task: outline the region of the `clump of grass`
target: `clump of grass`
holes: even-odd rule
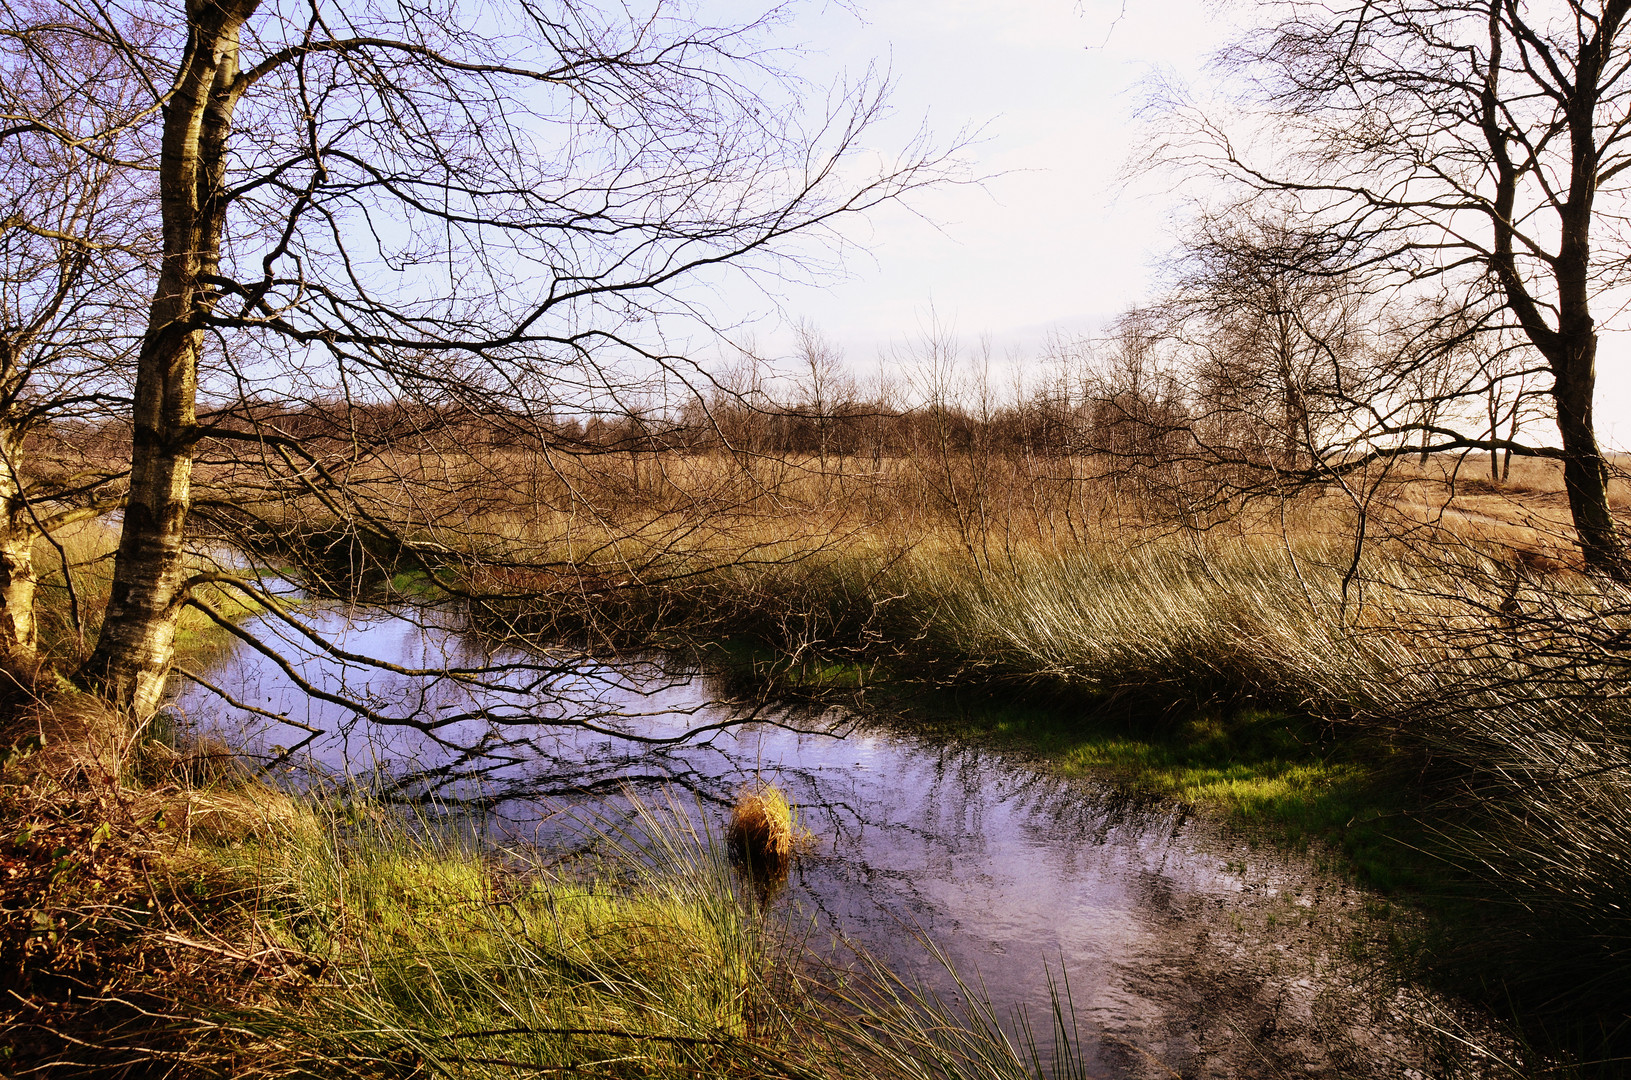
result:
[[[732,807],[727,836],[734,856],[753,873],[773,880],[785,877],[791,865],[800,832],[793,807],[782,790],[773,783],[757,781],[744,787],[738,794]]]
[[[1000,1016],[981,985],[966,980],[934,942],[919,937],[920,944],[945,969],[956,989],[957,1005],[916,983],[908,982],[864,953],[857,957],[849,982],[832,990],[834,1007],[860,1022],[834,1025],[833,1037],[859,1059],[876,1065],[871,1075],[906,1080],[994,1080],[1023,1077],[1029,1080],[1084,1080],[1101,1074],[1085,1051],[1066,970],[1047,971],[1049,998],[1046,1025],[1040,1032],[1028,1010],[1018,1009],[1009,1017]]]

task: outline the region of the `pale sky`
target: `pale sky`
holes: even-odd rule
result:
[[[852,11],[837,5],[807,8],[787,31],[811,50],[798,69],[818,81],[825,71],[861,71],[871,60],[889,68],[895,85],[893,119],[872,137],[879,145],[908,138],[922,120],[945,141],[969,127],[984,133],[966,154],[975,173],[990,178],[981,186],[944,189],[915,198],[911,210],[888,209],[851,234],[868,255],[850,261],[848,278],[823,287],[781,290],[786,314],[811,320],[842,346],[858,366],[870,366],[878,352],[914,333],[930,309],[967,339],[989,333],[998,354],[1039,341],[1050,326],[1088,330],[1144,295],[1152,256],[1170,242],[1167,223],[1175,198],[1149,182],[1121,192],[1117,181],[1135,139],[1139,84],[1158,66],[1193,73],[1223,31],[1197,0],[1122,5],[1121,0],[1028,0],[1000,3],[989,0],[861,0]]]
[[[1135,115],[1152,74],[1174,77],[1205,90],[1207,57],[1253,14],[1255,5],[1204,0],[857,0],[801,9],[784,36],[807,45],[796,69],[817,81],[876,62],[892,71],[894,116],[873,138],[880,146],[907,139],[922,121],[947,140],[964,127],[982,128],[984,137],[968,152],[974,172],[991,177],[982,187],[945,188],[915,199],[912,210],[888,209],[851,234],[866,256],[849,261],[848,278],[823,285],[779,288],[780,315],[762,298],[742,298],[742,308],[766,315],[754,331],[758,352],[782,356],[793,351],[786,320],[809,319],[843,349],[852,368],[869,370],[934,316],[969,341],[988,334],[996,357],[1032,354],[1050,330],[1095,331],[1125,307],[1152,295],[1152,271],[1173,240],[1184,197],[1169,174],[1138,175],[1134,155],[1141,129]],[[1606,443],[1631,445],[1631,366],[1614,334],[1606,334],[1600,359],[1599,428]],[[1122,182],[1130,164],[1135,180]]]

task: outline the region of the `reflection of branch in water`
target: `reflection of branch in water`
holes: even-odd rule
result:
[[[529,816],[506,811],[518,806],[531,806],[552,800],[575,806],[602,801],[608,797],[628,793],[643,795],[655,792],[671,792],[678,789],[707,804],[722,808],[730,807],[733,798],[721,793],[713,778],[694,773],[654,772],[645,774],[627,773],[588,780],[575,779],[558,785],[516,784],[510,788],[461,799],[449,799],[432,792],[401,792],[395,800],[405,804],[482,813],[492,819],[514,825],[531,821]]]
[[[679,735],[642,737],[625,730],[601,726],[604,722],[690,715],[721,705],[744,706],[742,702],[700,702],[690,706],[636,711],[604,704],[607,693],[652,697],[688,684],[690,677],[673,677],[656,686],[638,681],[630,670],[601,665],[591,668],[587,657],[580,657],[576,665],[506,661],[479,668],[410,668],[328,646],[324,651],[339,660],[342,670],[346,665],[373,669],[416,680],[419,705],[405,714],[384,713],[353,696],[327,691],[302,675],[288,658],[199,599],[187,602],[211,618],[218,626],[273,663],[293,685],[309,697],[351,712],[353,721],[362,720],[384,727],[400,726],[431,734],[442,728],[468,722],[570,726],[658,745],[688,741],[717,728],[751,721],[762,706],[751,706],[750,715],[707,725]],[[452,707],[432,703],[433,693],[445,683],[464,695],[476,691],[522,698],[521,702],[481,705],[458,712],[444,711]],[[592,684],[581,693],[560,692],[552,681],[567,678]],[[536,677],[524,682],[502,682],[475,678],[478,673],[489,676],[529,673]],[[633,671],[651,668],[648,661],[632,661]],[[302,627],[307,636],[319,640],[313,631]],[[424,715],[438,712],[433,720]]]
[[[401,663],[338,646],[331,636],[296,618],[261,589],[276,618],[250,632],[198,600],[195,605],[277,673],[281,681],[312,703],[331,706],[342,715],[326,726],[331,736],[342,740],[353,732],[398,729],[416,734],[421,750],[449,756],[433,770],[420,770],[422,781],[462,774],[479,781],[507,769],[534,767],[545,754],[540,746],[565,730],[603,736],[652,749],[708,743],[724,732],[755,722],[802,733],[831,733],[826,729],[792,723],[765,703],[722,699],[662,701],[665,694],[697,685],[693,668],[676,669],[666,658],[624,657],[613,663],[581,653],[542,664],[534,653],[487,654],[489,663],[431,667]],[[389,630],[410,626],[420,650],[466,643],[462,635],[395,612],[371,624]],[[311,745],[313,726],[247,702],[210,679],[192,680],[242,713],[305,731],[296,749]],[[273,769],[291,759],[292,751],[281,750],[265,764]],[[290,647],[290,656],[272,646],[279,639]],[[370,625],[347,617],[346,629]],[[400,638],[385,643],[406,654]],[[633,699],[659,703],[649,707],[634,707]]]
[[[672,785],[716,805],[728,800],[734,787],[769,767],[831,844],[863,850],[868,829],[888,829],[956,858],[988,843],[981,816],[1001,805],[1017,830],[1039,843],[1069,836],[1081,847],[1103,846],[1122,825],[1135,824],[1147,836],[1149,807],[1027,768],[989,751],[890,736],[891,754],[912,759],[908,787],[862,794],[863,779],[848,767],[808,758],[804,749],[783,749],[794,761],[768,763],[748,744],[754,729],[841,738],[854,731],[854,719],[817,710],[717,696],[692,667],[659,654],[610,660],[577,651],[572,662],[504,649],[480,650],[433,607],[370,619],[332,610],[301,621],[284,612],[254,636],[288,644],[287,656],[263,642],[249,643],[273,680],[268,690],[291,687],[318,705],[308,725],[243,701],[244,695],[222,695],[242,715],[298,727],[306,733],[308,783],[362,782],[385,798],[490,811],[537,796],[591,799],[619,784]],[[393,656],[374,670],[356,662],[370,650],[337,644],[347,632],[360,633],[366,646]],[[438,648],[449,662],[437,668],[417,661]],[[254,661],[240,661],[245,679],[255,677]],[[329,733],[315,742],[309,735],[315,726]],[[290,759],[280,747],[273,764]]]
[[[603,742],[594,755],[540,755],[527,762],[534,770],[526,776],[502,776],[492,772],[477,776],[481,766],[460,761],[433,768],[413,770],[394,777],[380,791],[383,797],[397,800],[495,809],[503,804],[542,799],[581,798],[587,800],[605,792],[627,788],[644,793],[676,787],[717,806],[729,806],[740,784],[756,772],[744,755],[734,755],[716,745],[685,747],[678,751],[638,749],[613,757]],[[797,778],[805,790],[817,787],[816,773],[795,768],[778,770],[779,779]],[[801,810],[836,809],[844,804],[813,804],[800,801]],[[694,756],[700,752],[715,760],[699,763]]]
[[[467,743],[440,742],[432,748],[449,750],[447,759],[426,765],[420,756],[378,750],[368,756],[376,762],[370,769],[357,769],[355,751],[347,750],[345,766],[335,769],[308,757],[297,781],[309,788],[333,787],[362,788],[385,800],[486,809],[526,798],[588,796],[618,785],[678,786],[720,805],[728,802],[736,787],[759,767],[750,755],[723,744],[714,734],[700,743],[653,745],[615,733],[591,744],[562,738],[560,732],[515,735],[491,729]],[[772,721],[759,717],[728,718],[709,727],[723,730],[748,724],[801,734],[836,735],[842,734]],[[814,772],[783,770],[803,778],[805,787],[816,787]],[[264,717],[268,710],[249,709]]]

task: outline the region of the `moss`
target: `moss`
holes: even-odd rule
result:
[[[442,578],[451,581],[454,573],[448,569],[439,570],[434,574],[418,569],[414,569],[397,573],[391,577],[386,587],[388,592],[393,595],[423,601],[432,601],[444,598],[447,594]]]

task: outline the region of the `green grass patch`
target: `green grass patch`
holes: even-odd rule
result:
[[[1285,714],[1244,710],[1232,715],[1144,721],[1086,707],[1044,702],[1015,704],[965,696],[954,712],[947,709],[946,695],[928,695],[906,702],[908,722],[927,722],[934,731],[1033,754],[1061,774],[1109,781],[1131,790],[1175,799],[1263,838],[1296,849],[1320,841],[1345,854],[1354,879],[1383,890],[1420,889],[1434,882],[1440,869],[1418,850],[1410,817],[1411,796],[1389,770],[1386,751],[1360,736]]]
[[[386,585],[386,592],[394,596],[421,601],[434,601],[442,599],[448,595],[445,584],[454,578],[454,572],[450,569],[439,570],[434,574],[421,569],[412,569],[393,574]]]
[[[753,898],[731,865],[727,848],[675,807],[638,809],[636,822],[585,821],[586,853],[564,861],[543,852],[475,848],[439,822],[406,823],[377,806],[333,814],[321,827],[290,831],[272,843],[242,847],[221,854],[258,884],[257,924],[266,941],[316,964],[321,981],[220,1019],[258,1048],[269,1075],[502,1077],[557,1073],[649,1078],[719,1076],[800,1078],[867,1074],[882,1080],[969,1075],[1015,1080],[1040,1074],[1038,1051],[1000,1036],[991,1004],[976,996],[956,1011],[923,997],[861,954],[828,979],[800,936]],[[1074,1058],[1069,1014],[1057,1013],[1055,1036]]]
[[[434,822],[408,828],[392,815],[376,812],[338,817],[299,835],[221,855],[260,881],[260,924],[271,942],[318,962],[326,984],[232,1018],[232,1023],[262,1039],[284,1069],[346,1076],[367,1062],[409,1064],[432,1075],[507,1076],[515,1071],[576,1071],[598,1062],[609,1075],[692,1075],[761,1058],[773,1062],[789,1047],[789,1032],[766,1027],[771,979],[780,958],[774,930],[738,893],[718,847],[696,837],[674,814],[652,819],[665,832],[652,842],[607,833],[608,860],[561,866],[537,853],[477,849]]]

